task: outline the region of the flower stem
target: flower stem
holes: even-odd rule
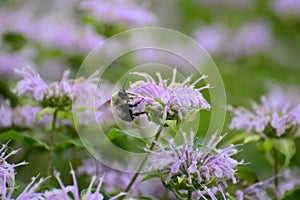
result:
[[[192,191],[190,190],[188,190],[188,195],[187,200],[192,200]]]
[[[139,166],[137,171],[126,188],[125,190],[126,194],[131,188],[134,183],[139,175],[147,160],[149,155],[149,153],[147,153],[142,161]],[[161,125],[156,135],[155,136],[154,140],[151,144],[149,149],[151,152],[154,148],[155,144],[157,141],[163,129],[163,125],[162,127]]]
[[[50,176],[51,176],[52,172],[52,169],[53,165],[52,167],[53,154],[55,143],[56,126],[57,114],[57,110],[55,110],[54,114],[53,112],[53,117],[51,130],[50,137],[49,149],[48,156],[48,170],[47,175]]]
[[[274,181],[274,186],[276,193],[276,199],[277,199],[278,183],[278,153],[276,149],[274,149],[274,155],[273,153],[274,163],[274,169],[272,170],[274,170],[273,174],[274,172],[274,178],[275,176]]]

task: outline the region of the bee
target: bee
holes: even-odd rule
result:
[[[114,94],[111,100],[112,105],[114,106],[118,116],[121,120],[128,122],[132,122],[135,118],[136,117],[143,114],[146,114],[146,112],[133,112],[133,108],[137,107],[141,102],[142,100],[134,104],[130,104],[129,101],[130,101],[130,97],[129,94],[134,95],[134,94],[129,93],[123,88],[118,91],[118,92]]]

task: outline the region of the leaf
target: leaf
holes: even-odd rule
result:
[[[260,138],[260,136],[256,134],[253,134],[246,136],[243,142],[245,143],[243,144],[245,144],[258,141]]]
[[[237,173],[240,180],[246,181],[247,183],[251,184],[255,183],[258,179],[255,173],[256,172],[253,172],[247,169],[243,168],[238,168],[238,172],[237,170],[238,173]]]
[[[271,139],[268,139],[264,140],[257,145],[258,152],[259,151],[263,153],[267,153],[270,152],[273,148],[274,145]]]
[[[299,199],[300,193],[300,187],[298,186],[296,187],[295,187],[285,193],[282,199],[283,200],[291,200],[295,199],[293,200]]]
[[[176,133],[177,131],[177,120],[166,120],[165,122],[166,126],[167,124],[168,126],[172,131]]]
[[[141,179],[141,182],[143,182],[150,179],[154,178],[158,178],[156,177],[160,178],[160,176],[156,173],[150,173],[152,174],[148,174]]]
[[[8,140],[23,141],[36,147],[42,148],[46,150],[49,150],[49,146],[44,142],[40,140],[34,138],[21,133],[14,130],[10,130],[2,133],[0,133],[0,141]]]
[[[142,148],[146,146],[147,142],[141,138],[134,137],[127,134],[121,130],[116,128],[112,128],[107,134],[106,136],[108,140],[109,140],[119,147],[124,149],[125,150],[133,152],[143,152],[143,150]]]
[[[56,108],[48,107],[45,108],[41,110],[37,113],[35,118],[35,122],[38,122],[41,117],[46,114],[49,115],[53,115],[56,110]]]
[[[281,138],[279,139],[272,139],[273,145],[274,143],[274,148],[279,152],[285,156],[285,160],[283,165],[282,167],[283,169],[287,168],[290,162],[291,158],[295,155],[296,151],[296,146],[294,140],[286,138]]]
[[[178,176],[177,175],[177,180],[180,185],[185,179],[186,178],[182,178]]]
[[[107,139],[111,141],[122,136],[124,136],[124,134],[121,130],[116,128],[112,128],[106,135]]]
[[[68,111],[62,110],[58,110],[57,114],[59,118],[64,119],[69,119],[72,124],[73,128],[78,132],[78,125],[76,117],[74,117],[74,113],[72,113]]]
[[[84,144],[80,141],[82,140],[75,138],[77,139],[69,139],[64,141],[60,143],[55,145],[55,149],[66,149],[72,146],[79,148],[85,148]]]
[[[233,137],[229,139],[226,143],[227,144],[233,144],[241,141],[245,139],[249,134],[245,133],[247,132],[244,132],[240,133]]]

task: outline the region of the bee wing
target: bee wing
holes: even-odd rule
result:
[[[109,108],[111,103],[111,99],[108,100],[101,104],[98,108],[99,111],[103,111],[108,109],[106,108]]]

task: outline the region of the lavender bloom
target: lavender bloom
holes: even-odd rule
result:
[[[271,134],[268,132],[266,132],[269,127],[274,130],[275,135],[271,133],[273,137],[279,137],[288,132],[294,127],[298,127],[300,124],[300,120],[299,116],[300,112],[300,108],[299,104],[294,104],[289,103],[288,94],[282,90],[280,91],[277,90],[276,94],[272,92],[266,96],[261,96],[261,105],[254,103],[252,105],[252,111],[241,107],[237,108],[230,107],[229,109],[234,115],[234,116],[229,127],[231,129],[244,130],[248,133],[252,131],[265,134]]]
[[[255,21],[244,24],[236,29],[238,30],[231,30],[223,24],[219,24],[205,25],[197,29],[194,34],[196,39],[203,47],[207,49],[209,53],[216,54],[223,54],[234,57],[249,56],[259,53],[265,52],[270,49],[273,41],[271,31],[267,23],[263,21]]]
[[[236,193],[236,199],[239,200],[269,200],[273,199],[274,196],[277,196],[277,199],[280,199],[284,197],[288,191],[292,190],[298,186],[300,185],[300,173],[299,169],[295,168],[291,169],[287,169],[285,170],[280,174],[278,175],[279,179],[278,185],[278,189],[275,189],[273,183],[274,177],[272,177],[264,181],[258,182],[249,186],[242,190],[237,190]],[[273,194],[269,193],[272,192]]]
[[[186,180],[187,184],[192,185],[194,190],[195,195],[199,196],[204,198],[208,196],[213,199],[216,199],[216,194],[221,194],[225,200],[224,191],[227,186],[227,181],[231,180],[233,184],[237,183],[235,175],[237,165],[243,164],[243,161],[238,161],[230,157],[238,153],[235,145],[231,145],[222,149],[217,148],[218,143],[224,138],[222,136],[217,139],[215,134],[204,148],[199,146],[193,138],[193,134],[191,134],[191,141],[187,140],[184,133],[185,143],[181,146],[176,146],[174,142],[170,142],[170,148],[158,145],[158,152],[154,151],[151,158],[156,168],[159,168],[166,177],[165,182],[167,184],[178,184]],[[216,182],[212,185],[207,185],[214,180]],[[187,187],[182,189],[187,191]],[[179,182],[180,178],[183,180]]]
[[[16,78],[16,75],[14,71],[15,69],[19,69],[22,65],[30,64],[30,62],[27,54],[23,52],[19,53],[7,53],[3,51],[1,51],[0,54],[0,76],[9,79]]]
[[[158,84],[148,73],[134,72],[132,74],[140,76],[146,79],[146,81],[139,81],[132,83],[128,92],[138,95],[132,104],[140,103],[136,108],[139,112],[145,111],[152,122],[159,123],[163,123],[167,120],[171,120],[184,119],[190,113],[198,111],[202,109],[210,110],[210,106],[203,96],[200,91],[206,89],[210,87],[210,85],[207,85],[201,88],[195,88],[195,85],[200,81],[208,77],[204,75],[191,84],[187,84],[191,81],[191,76],[187,78],[184,82],[180,83],[176,82],[176,75],[177,72],[174,68],[172,79],[170,84],[167,84],[167,80],[163,80],[160,74],[158,72],[157,75],[159,80]]]
[[[271,31],[266,23],[258,21],[256,21],[244,25],[240,27],[239,28],[232,39],[232,43],[233,49],[231,50],[233,54],[233,55],[238,56],[241,54],[248,55],[253,55],[257,53],[264,52],[266,52],[271,47],[272,41]]]
[[[281,15],[279,16],[286,17],[293,16],[300,17],[300,2],[297,0],[275,0],[270,3],[272,3],[271,6],[276,14]]]
[[[135,174],[118,171],[111,168],[107,167],[100,163],[99,162],[97,167],[95,160],[90,158],[85,160],[81,166],[76,170],[80,175],[89,177],[98,174],[105,174],[105,178],[106,180],[103,185],[103,189],[108,193],[114,193],[120,191],[124,191],[127,186],[134,175]],[[144,182],[140,182],[144,175],[145,174],[141,174],[130,190],[130,194],[133,195],[152,196],[160,199],[164,196],[169,195],[169,193],[163,186],[159,179],[151,179]],[[98,173],[97,171],[98,168]]]
[[[6,100],[0,99],[0,119],[1,117],[0,123],[0,127],[3,128],[10,127],[12,124],[12,111],[11,109],[9,100]]]
[[[99,178],[99,182],[95,191],[93,193],[92,188],[93,186],[96,181],[97,178],[94,176],[86,192],[81,198],[80,193],[75,173],[71,166],[71,173],[73,180],[73,185],[65,186],[62,181],[58,172],[54,172],[56,173],[54,175],[57,180],[61,188],[62,189],[55,189],[48,191],[47,190],[44,194],[44,199],[47,200],[80,200],[78,199],[87,200],[100,200],[104,199],[103,195],[100,192],[101,187],[103,182],[103,177]],[[110,199],[110,200],[114,200],[120,197],[121,196],[125,195],[125,193],[121,193],[111,198]]]
[[[35,117],[37,113],[41,110],[41,107],[35,106],[26,105],[22,106],[18,106],[14,108],[11,108],[10,104],[11,103],[7,100],[0,99],[0,118],[2,119],[0,122],[0,129],[4,129],[13,127],[26,128],[37,129],[35,128],[45,127],[49,125],[49,121],[51,121],[51,117],[46,115],[42,116],[38,122],[35,121]],[[63,119],[58,123],[66,123]]]
[[[123,23],[128,26],[142,26],[152,24],[156,21],[153,13],[152,13],[144,8],[135,1],[117,0],[109,0],[111,1],[103,0],[88,0],[81,3],[81,9],[89,11],[92,15],[97,21],[109,24],[113,23]]]
[[[229,31],[224,25],[220,24],[214,24],[210,25],[205,25],[196,30],[194,34],[196,39],[209,53],[216,54],[221,54],[226,52],[229,45],[229,40],[228,42],[229,35]]]
[[[68,79],[70,73],[69,71],[65,71],[60,82],[52,82],[48,84],[33,70],[29,68],[17,71],[24,78],[18,82],[14,90],[21,98],[27,97],[32,100],[36,100],[39,105],[43,108],[47,107],[51,107],[71,112],[71,108],[73,104],[73,112],[76,112],[78,121],[81,125],[88,125],[92,121],[91,118],[96,116],[97,119],[101,124],[104,111],[97,109],[112,96],[108,93],[111,89],[111,85],[105,81],[101,81],[99,88],[98,85],[99,81],[98,72],[96,72],[86,79],[82,78],[75,79]],[[36,113],[33,110],[31,114]],[[27,111],[31,111],[28,108]],[[20,120],[20,117],[16,118]]]
[[[8,144],[3,144],[0,150],[0,195],[1,199],[11,199],[11,197],[13,193],[16,186],[15,182],[15,178],[16,172],[15,168],[19,166],[25,165],[28,163],[24,161],[17,164],[11,164],[7,162],[7,159],[11,156],[17,154],[19,150],[14,150],[9,153],[7,153],[8,149]],[[27,199],[22,197],[26,196],[24,195],[30,193],[34,195],[32,190],[28,190],[31,186],[29,185],[23,192],[20,196],[21,197],[16,199],[20,200]]]

